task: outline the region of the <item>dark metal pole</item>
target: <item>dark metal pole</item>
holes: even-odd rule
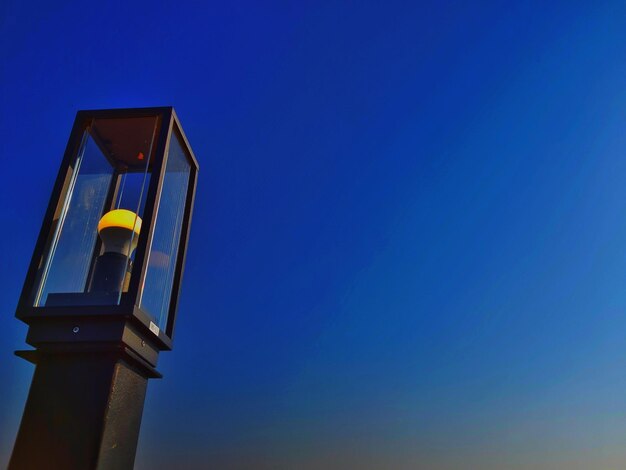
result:
[[[22,420],[9,466],[9,470],[63,470],[112,469],[121,470],[133,468],[149,373],[120,354],[109,352],[38,353],[36,359],[37,364]]]

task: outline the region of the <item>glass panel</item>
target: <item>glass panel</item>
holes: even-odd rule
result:
[[[118,305],[123,292],[127,290],[144,207],[151,166],[150,162],[157,121],[156,117],[142,118],[108,119],[93,120],[84,132],[80,148],[71,167],[62,199],[59,203],[38,275],[33,302],[35,306]]]
[[[44,268],[43,277],[36,300],[36,305],[44,305],[49,293],[54,292],[82,292],[85,285],[97,236],[97,225],[104,206],[107,194],[113,175],[113,170],[90,135],[86,133],[81,150],[76,159],[67,197],[59,218],[56,222],[57,230],[51,250],[51,254]]]
[[[162,189],[155,228],[151,245],[147,270],[141,297],[140,307],[152,316],[159,328],[163,329],[167,326],[167,321],[182,227],[190,173],[190,163],[177,135],[173,132],[168,153]]]

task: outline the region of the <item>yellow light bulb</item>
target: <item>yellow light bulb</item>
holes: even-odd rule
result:
[[[129,256],[137,245],[142,222],[141,218],[133,212],[125,209],[115,209],[105,214],[98,223],[98,232],[103,243],[103,253],[110,252],[118,253]]]

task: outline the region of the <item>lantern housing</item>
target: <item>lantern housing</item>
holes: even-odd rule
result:
[[[197,178],[198,164],[172,107],[78,111],[37,242],[15,316],[30,325],[27,342],[39,349],[59,349],[96,348],[114,344],[125,349],[148,367],[155,367],[158,351],[171,348]]]

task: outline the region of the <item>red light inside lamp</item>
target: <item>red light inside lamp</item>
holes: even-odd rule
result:
[[[138,161],[139,160],[143,160],[144,159],[144,155],[143,152],[139,152],[137,156]]]

